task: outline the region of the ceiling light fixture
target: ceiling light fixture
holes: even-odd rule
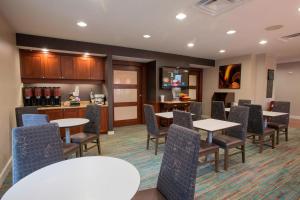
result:
[[[42,51],[44,53],[48,53],[50,51],[46,48],[43,48]]]
[[[176,15],[176,19],[181,20],[183,20],[187,17],[186,14],[182,13],[180,13]]]
[[[187,46],[191,48],[194,47],[194,43],[188,43]]]
[[[218,51],[220,52],[218,53],[225,53],[227,51],[223,49],[222,49]]]
[[[229,35],[232,35],[236,33],[236,30],[231,30],[227,31],[228,36]]]
[[[266,40],[261,40],[259,43],[259,44],[264,45],[268,43],[268,41]]]
[[[299,13],[300,11],[300,6],[298,9]]]
[[[146,34],[144,35],[142,36],[147,39],[151,37],[151,35]]]
[[[77,25],[80,27],[86,27],[87,25],[88,24],[82,21],[78,21],[80,22],[77,22]]]

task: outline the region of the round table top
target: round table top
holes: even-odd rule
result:
[[[97,156],[91,157],[82,157],[59,162],[48,166],[36,171],[22,179],[10,188],[3,197],[2,200],[14,200],[19,199],[42,200],[88,200],[111,199],[121,199],[128,200],[132,198],[139,188],[140,180],[140,175],[136,168],[131,164],[126,161],[111,157]]]
[[[50,123],[57,123],[60,128],[66,128],[70,127],[79,126],[85,124],[89,122],[89,119],[83,118],[67,118],[63,119],[51,120]]]

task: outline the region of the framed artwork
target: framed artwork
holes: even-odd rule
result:
[[[219,89],[240,89],[241,85],[241,64],[229,64],[231,65],[220,66],[219,69]]]

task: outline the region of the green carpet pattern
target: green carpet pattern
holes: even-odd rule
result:
[[[197,176],[195,199],[209,199],[213,200],[220,199],[252,199],[256,200],[267,199],[285,199],[296,200],[300,199],[300,130],[291,128],[289,134],[289,141],[285,142],[283,136],[279,145],[274,150],[266,146],[263,153],[259,155],[257,145],[251,144],[249,139],[246,148],[246,164],[241,163],[241,154],[230,157],[229,171],[223,171],[223,150],[220,151],[220,172],[215,174],[213,166],[207,165],[198,167]],[[126,160],[134,165],[138,170],[141,176],[140,190],[156,186],[157,179],[164,149],[164,145],[159,145],[158,155],[154,156],[154,145],[150,144],[150,150],[146,150],[146,128],[142,125],[117,128],[114,135],[101,135],[102,155],[120,158]],[[10,174],[0,190],[0,198],[4,193],[11,185],[11,176]],[[86,156],[98,154],[95,148],[84,155]],[[206,136],[206,132],[201,132],[201,137],[203,140]]]

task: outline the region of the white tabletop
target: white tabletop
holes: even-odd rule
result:
[[[50,123],[57,123],[60,128],[67,128],[71,127],[78,126],[85,124],[89,122],[89,119],[83,118],[67,118],[63,119],[51,120]]]
[[[160,112],[162,113],[157,113],[155,114],[156,116],[168,119],[173,119],[173,112]],[[194,115],[192,112],[191,115]]]
[[[109,157],[96,156],[92,157],[83,157],[64,161],[50,165],[34,172],[21,180],[11,187],[3,197],[2,200],[18,200],[22,199],[27,200],[95,200],[104,199],[102,200],[117,199],[128,200],[132,198],[139,188],[140,181],[140,177],[139,173],[135,167],[126,161],[120,159]]]
[[[196,128],[207,131],[211,132],[218,131],[233,127],[238,126],[241,124],[237,123],[225,121],[213,119],[206,119],[202,120],[194,121],[193,124],[194,128]]]
[[[263,116],[268,117],[275,117],[284,115],[288,115],[288,113],[279,112],[267,111],[263,111]],[[226,113],[227,112],[230,112],[230,108],[225,108]]]

